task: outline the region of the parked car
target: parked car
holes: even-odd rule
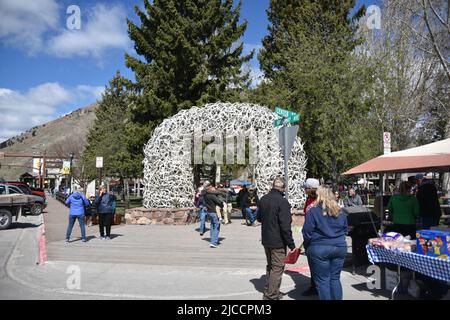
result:
[[[39,196],[44,198],[44,203],[46,199],[45,191],[44,190],[40,188],[30,187],[27,183],[23,182],[17,182],[9,181],[11,182],[7,182],[7,184],[13,185],[18,187],[26,193],[24,194],[31,194]]]
[[[14,194],[20,194],[31,195],[35,198],[35,202],[30,208],[26,208],[26,210],[29,210],[32,215],[37,215],[41,214],[46,207],[47,205],[44,198],[36,195],[32,194],[30,189],[28,187],[28,189],[23,186],[22,187],[13,185],[12,185],[8,183],[6,184],[0,184],[0,194],[7,194],[5,195]]]

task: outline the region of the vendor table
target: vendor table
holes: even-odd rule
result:
[[[435,279],[450,282],[450,259],[440,259],[433,257],[410,252],[401,252],[367,245],[366,248],[369,260],[372,264],[379,263],[390,263],[398,266],[397,278],[398,282],[391,294],[391,298],[394,299],[394,295],[400,283],[400,267],[404,267]]]

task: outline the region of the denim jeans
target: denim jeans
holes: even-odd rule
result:
[[[347,248],[343,246],[341,247],[326,245],[313,245],[315,244],[309,246],[306,252],[307,256],[308,256],[311,269],[311,273],[319,295],[320,300],[342,300],[343,293],[342,292],[342,288],[340,280],[340,274],[342,270],[346,253],[347,253]]]
[[[254,211],[249,208],[246,208],[246,212],[249,224],[252,225],[255,221],[257,216],[258,210],[258,208]]]
[[[219,219],[216,212],[207,212],[208,216],[210,217],[211,222],[210,239],[211,237],[210,243],[214,245],[218,245],[219,239],[220,224]]]
[[[200,233],[204,233],[205,231],[206,212],[205,208],[201,206],[200,209],[199,214],[200,222],[199,231]]]
[[[66,240],[69,240],[71,235],[72,230],[75,223],[75,221],[77,218],[80,226],[82,239],[84,240],[86,239],[85,234],[85,215],[76,216],[72,215],[69,215],[69,223],[67,229],[66,236]]]

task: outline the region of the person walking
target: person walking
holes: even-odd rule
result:
[[[272,188],[270,192],[262,197],[259,202],[259,209],[257,219],[261,224],[262,244],[264,247],[267,263],[266,268],[266,282],[263,295],[263,300],[277,300],[281,299],[280,288],[285,265],[284,260],[286,256],[287,247],[291,250],[295,250],[295,243],[292,234],[291,225],[292,221],[290,204],[284,197],[285,188],[283,179],[278,177],[274,180]]]
[[[416,229],[416,223],[419,216],[419,203],[415,196],[411,194],[411,190],[412,186],[408,181],[404,181],[400,183],[399,190],[399,194],[393,195],[390,199],[388,205],[389,212],[393,219],[394,224],[392,230],[399,233],[406,237],[406,236],[410,235],[411,239],[415,239]]]
[[[302,231],[306,252],[311,270],[311,274],[318,291],[319,298],[322,300],[342,300],[342,286],[340,280],[340,274],[342,270],[347,249],[347,244],[345,238],[348,230],[346,216],[338,205],[332,192],[328,187],[320,186],[317,190],[317,198],[316,205],[311,209],[306,217]]]
[[[244,199],[247,195],[248,191],[247,186],[247,184],[243,184],[243,185],[237,196],[236,200],[238,208],[242,209],[241,210],[243,219],[247,219],[246,216],[246,214],[244,206]]]
[[[440,222],[441,212],[438,195],[437,193],[437,189],[431,175],[428,175],[422,180],[419,179],[418,184],[417,194],[416,196],[419,203],[419,207],[420,217],[423,229],[429,229],[433,226],[438,226]]]
[[[256,189],[252,184],[248,189],[248,191],[244,197],[243,200],[243,207],[245,211],[246,215],[246,218],[247,226],[255,226],[255,221],[257,220],[258,208],[259,200]]]
[[[210,184],[206,189],[206,191],[203,197],[207,215],[209,216],[211,222],[210,233],[210,248],[217,248],[219,244],[219,239],[220,225],[219,218],[216,211],[216,206],[222,207],[223,203],[217,196],[216,189]]]
[[[112,196],[107,192],[106,187],[102,185],[99,190],[99,196],[95,199],[95,204],[97,211],[99,222],[100,238],[103,240],[110,240],[111,231],[111,227],[113,220],[113,216],[114,200]],[[106,231],[106,237],[105,234],[105,229]]]
[[[198,191],[195,197],[197,199],[193,201],[198,204],[197,205],[198,209],[199,207],[199,230],[200,236],[203,236],[205,232],[206,228],[206,214],[207,216],[204,200],[204,196],[206,192],[206,187],[207,189],[210,185],[210,181],[205,181],[198,189]]]
[[[81,230],[81,234],[82,242],[84,243],[86,242],[85,227],[85,206],[88,206],[90,204],[88,200],[84,195],[81,188],[77,187],[75,192],[66,199],[65,204],[70,206],[69,221],[68,227],[67,227],[65,244],[69,244],[71,233],[75,222],[77,219]]]
[[[309,212],[311,208],[315,206],[317,198],[317,190],[320,185],[319,179],[314,178],[308,178],[303,185],[303,187],[307,196],[304,207],[303,211],[306,217]],[[317,295],[317,290],[314,281],[313,277],[311,277],[310,282],[310,287],[301,294],[304,296],[310,296]],[[309,258],[308,260],[308,264],[310,267]]]
[[[224,224],[226,225],[231,223],[232,206],[232,202],[233,196],[236,196],[236,193],[234,189],[233,189],[228,182],[226,186],[220,185],[220,187],[219,191],[221,195],[224,202],[222,211],[223,215]]]

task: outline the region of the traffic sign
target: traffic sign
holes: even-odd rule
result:
[[[281,107],[276,107],[275,109],[275,113],[280,116],[286,118],[291,117],[295,117],[293,116],[299,115],[297,113],[287,110],[280,108]]]
[[[299,121],[300,119],[300,115],[298,114],[296,114],[292,116],[289,116],[286,118],[277,119],[273,121],[273,125],[276,126],[274,127],[279,126],[294,123]]]
[[[391,152],[391,133],[389,132],[384,132],[383,134],[383,138],[384,154],[390,154]]]
[[[299,127],[298,125],[294,125],[296,126],[286,127],[280,129],[279,136],[279,145],[281,149],[287,160],[289,160],[291,153],[293,145],[297,136],[298,131]]]
[[[96,168],[103,168],[103,157],[96,157]]]

